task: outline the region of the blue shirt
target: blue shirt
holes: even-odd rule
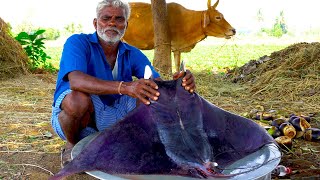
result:
[[[79,71],[103,80],[114,81],[112,80],[119,81],[129,82],[133,80],[132,77],[134,76],[140,79],[144,77],[144,70],[146,65],[150,65],[154,78],[161,77],[155,70],[145,55],[138,49],[123,42],[119,43],[118,57],[117,61],[118,65],[118,74],[116,79],[113,79],[112,70],[107,61],[101,45],[99,43],[97,34],[96,32],[92,34],[75,34],[68,38],[64,46],[60,63],[60,69],[58,73],[56,88],[54,95],[54,103],[55,103],[60,94],[66,90],[71,88],[67,76],[71,71]],[[115,94],[113,95],[99,95],[100,98],[105,105],[111,105],[120,95]]]

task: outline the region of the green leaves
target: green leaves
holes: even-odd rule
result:
[[[51,59],[51,57],[46,54],[44,50],[45,48],[44,43],[43,41],[47,38],[43,38],[42,35],[45,31],[44,29],[41,29],[29,34],[25,32],[20,32],[15,38],[22,46],[26,52],[30,60],[30,64],[31,70],[35,70],[40,68],[41,65],[45,68],[49,68],[49,71],[55,71],[55,69],[51,64],[47,62],[47,59]]]

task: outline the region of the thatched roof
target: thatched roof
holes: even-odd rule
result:
[[[9,30],[7,24],[0,17],[0,78],[1,80],[14,77],[17,75],[21,74],[25,74],[28,72],[27,67],[28,57],[25,52],[21,45],[12,37],[9,34]]]

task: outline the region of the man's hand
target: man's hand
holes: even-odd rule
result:
[[[132,97],[137,98],[143,103],[147,105],[151,104],[150,103],[149,99],[156,100],[159,98],[157,97],[161,94],[157,91],[158,87],[157,85],[154,81],[147,79],[140,79],[132,82],[128,82],[124,83],[124,87],[126,94]]]
[[[183,77],[182,82],[182,86],[183,86],[185,90],[190,91],[188,92],[193,93],[195,91],[196,87],[195,83],[195,79],[192,73],[188,70],[185,71],[187,72],[179,71],[181,72],[177,72],[173,75],[173,79],[175,80],[181,77]]]

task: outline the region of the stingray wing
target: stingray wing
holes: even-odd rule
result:
[[[213,149],[214,157],[215,161],[219,164],[220,167],[224,167],[233,162],[242,158],[247,155],[256,151],[265,145],[270,143],[274,143],[274,139],[268,134],[266,130],[253,121],[249,119],[240,116],[224,110],[216,106],[199,96],[202,102],[201,106],[203,117],[203,126],[208,136],[211,145]]]
[[[145,105],[141,105],[133,111],[124,119],[115,124],[112,128],[104,130],[91,142],[84,148],[80,154],[69,163],[58,173],[49,179],[60,179],[66,176],[80,172],[97,170],[112,174],[155,174],[153,173],[163,174],[168,173],[175,166],[165,153],[164,147],[159,138],[158,133],[149,111]]]

